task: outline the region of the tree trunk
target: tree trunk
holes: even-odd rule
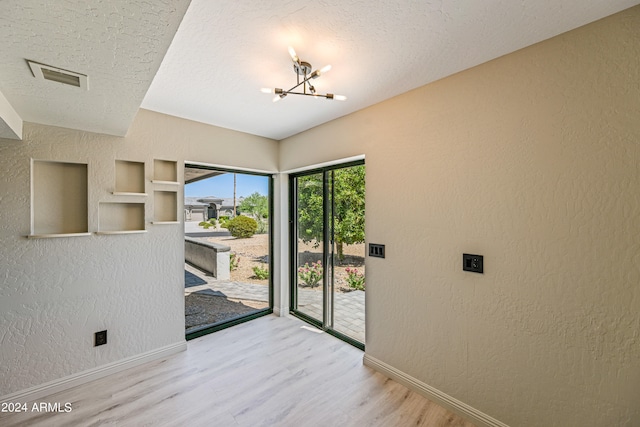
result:
[[[343,242],[336,242],[337,251],[338,255],[338,259],[341,264],[344,260],[343,247]]]
[[[236,173],[234,173],[233,176],[234,180],[233,197],[233,217],[236,217],[237,215],[237,209],[236,204],[237,206],[236,197]]]

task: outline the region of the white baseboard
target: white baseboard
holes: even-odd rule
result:
[[[363,360],[364,365],[369,367],[398,382],[411,390],[420,394],[474,423],[480,427],[509,427],[509,426],[472,407],[421,381],[365,353]]]
[[[104,365],[40,385],[0,397],[0,402],[27,402],[34,401],[58,392],[131,368],[148,362],[167,357],[180,352],[186,350],[187,346],[186,341],[180,342]]]

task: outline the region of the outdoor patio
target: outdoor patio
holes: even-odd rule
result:
[[[232,281],[218,280],[190,265],[185,264],[185,296],[196,292],[200,293],[204,292],[237,300],[245,300],[268,303],[268,287],[260,284],[241,283]],[[365,338],[364,299],[365,291],[353,291],[345,293],[336,293],[334,300],[334,329],[364,343]],[[301,311],[316,318],[320,319],[322,315],[322,295],[319,290],[299,289],[298,296],[298,306]]]

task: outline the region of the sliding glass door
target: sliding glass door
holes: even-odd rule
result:
[[[309,322],[363,349],[365,340],[364,219],[364,186],[365,168],[363,161],[292,175],[291,180],[291,217],[292,289],[291,312]]]

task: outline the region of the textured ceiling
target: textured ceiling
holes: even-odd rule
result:
[[[280,140],[286,137],[439,79],[559,34],[637,4],[638,0],[432,0],[367,1],[319,0],[247,0],[220,2],[193,0],[143,103],[144,108]],[[333,70],[313,81],[318,91],[347,95],[346,102],[290,96],[277,103],[272,103],[273,95],[261,94],[260,87],[290,88],[296,82],[287,48],[293,46],[301,59],[310,62],[316,69],[331,63]]]
[[[189,0],[165,0],[143,1],[113,0],[94,1],[76,0],[0,0],[0,91],[22,120],[121,136],[125,135],[138,109],[189,4]],[[34,79],[26,59],[88,75],[89,91],[62,84]]]
[[[163,0],[0,0],[0,137],[20,137],[22,120],[115,135],[125,134],[139,107],[279,140],[444,77],[636,5],[640,0],[401,0],[395,1],[289,0],[245,0],[229,1],[191,0]],[[318,68],[330,63],[334,69],[313,82],[319,92],[347,95],[346,102],[290,96],[274,105],[271,95],[260,93],[262,87],[290,88],[296,80],[286,47],[293,46],[301,58]],[[26,59],[89,75],[89,91],[35,79],[27,65]]]

